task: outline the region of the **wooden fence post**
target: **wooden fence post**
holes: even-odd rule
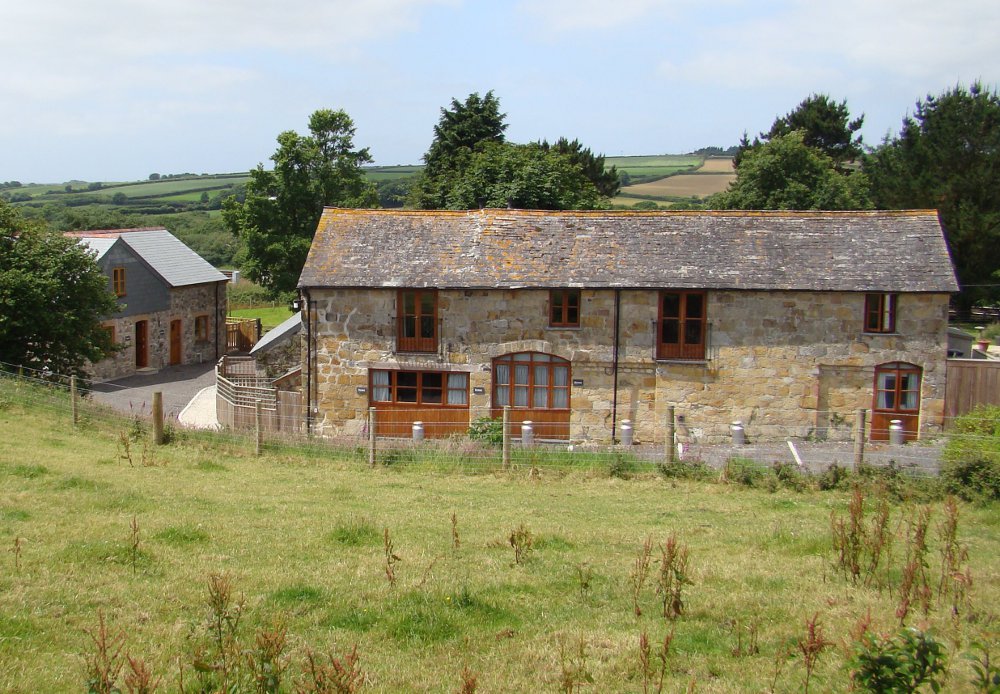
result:
[[[509,469],[510,465],[510,406],[506,405],[503,410],[502,427],[502,466],[504,470]]]
[[[72,414],[72,422],[74,427],[76,427],[78,423],[78,408],[77,385],[77,375],[72,375],[70,379],[71,410]]]
[[[673,405],[668,405],[665,422],[665,438],[664,442],[665,448],[665,459],[667,463],[674,463],[676,459],[675,432],[675,410]]]
[[[260,457],[263,440],[262,417],[262,401],[258,398],[255,402],[255,455]]]
[[[153,392],[152,407],[153,431],[153,438],[155,446],[164,444],[164,422],[162,392],[160,391]]]
[[[863,409],[856,409],[856,416],[854,438],[854,473],[859,472],[864,463],[864,458],[866,419],[867,410]]]
[[[368,411],[369,457],[369,466],[374,468],[376,464],[376,444],[377,440],[376,431],[376,420],[377,416],[375,407],[370,407]]]

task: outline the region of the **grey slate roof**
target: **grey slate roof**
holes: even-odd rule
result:
[[[302,326],[301,313],[295,312],[293,315],[266,333],[254,346],[249,353],[251,356],[268,351],[273,347],[279,344],[299,331]]]
[[[79,238],[90,247],[98,250],[98,258],[106,252],[117,238],[127,245],[157,274],[171,287],[177,287],[216,282],[227,281],[227,277],[164,228],[106,230],[78,232],[72,232],[67,235]]]
[[[118,240],[117,238],[85,238],[81,238],[81,242],[96,253],[95,259],[98,260],[105,255]]]
[[[563,211],[559,212],[491,209],[467,211],[362,210],[326,208],[299,280],[299,287],[432,287],[443,288],[650,287],[728,289],[843,291],[950,292],[959,290],[936,211],[784,212],[736,211]]]

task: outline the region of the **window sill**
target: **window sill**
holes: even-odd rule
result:
[[[577,331],[582,329],[580,325],[549,325],[546,329],[553,330],[575,330]]]
[[[655,358],[654,361],[658,364],[667,364],[690,365],[697,365],[706,366],[710,364],[710,360],[706,359],[677,359],[675,358],[671,359]]]
[[[893,331],[894,332],[875,332],[863,331],[861,336],[878,337],[900,337],[903,335],[901,333]]]

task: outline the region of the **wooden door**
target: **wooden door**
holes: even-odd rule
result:
[[[922,370],[918,366],[902,362],[893,362],[876,367],[874,391],[873,412],[870,438],[874,441],[889,440],[889,430],[892,420],[899,420],[904,430],[904,440],[909,441],[918,439]]]
[[[493,417],[502,416],[504,406],[510,405],[511,436],[520,437],[520,422],[532,421],[536,439],[565,440],[569,439],[571,366],[569,361],[553,355],[533,352],[503,355],[493,361]]]
[[[180,364],[182,360],[182,321],[178,319],[170,322],[170,341],[169,364],[174,365]]]
[[[135,364],[137,369],[147,368],[148,364],[148,321],[142,320],[135,323]]]

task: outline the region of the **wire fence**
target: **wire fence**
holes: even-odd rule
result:
[[[674,447],[640,440],[624,441],[620,426],[613,444],[580,443],[557,439],[553,423],[531,421],[529,433],[524,422],[508,420],[507,425],[491,417],[497,412],[485,408],[481,411],[466,411],[459,421],[434,421],[432,412],[409,411],[393,419],[389,413],[358,410],[354,432],[337,436],[313,436],[296,432],[265,432],[255,428],[200,430],[184,427],[175,413],[168,413],[163,424],[167,438],[202,437],[217,444],[258,453],[311,457],[353,466],[421,465],[433,468],[466,471],[485,471],[525,468],[633,472],[652,471],[672,465],[695,464],[721,470],[734,462],[761,467],[788,464],[804,472],[820,473],[834,465],[850,469],[860,464],[876,467],[892,467],[917,476],[935,475],[940,470],[947,434],[902,445],[862,440],[860,459],[857,437],[827,442],[802,434],[802,427],[767,423],[766,436],[755,436],[752,426],[730,442],[709,444],[699,441],[685,424],[675,420],[674,430],[660,439],[676,441]],[[15,403],[49,414],[69,424],[116,432],[150,432],[156,429],[152,409],[144,405],[125,411],[101,404],[86,395],[90,383],[84,382],[74,390],[74,379],[42,370],[4,368],[0,368],[0,404]],[[840,428],[849,432],[856,423],[841,417]],[[593,427],[600,428],[606,418],[595,414]],[[992,439],[988,435],[962,434],[967,439]],[[379,431],[380,426],[396,427],[387,434]]]

